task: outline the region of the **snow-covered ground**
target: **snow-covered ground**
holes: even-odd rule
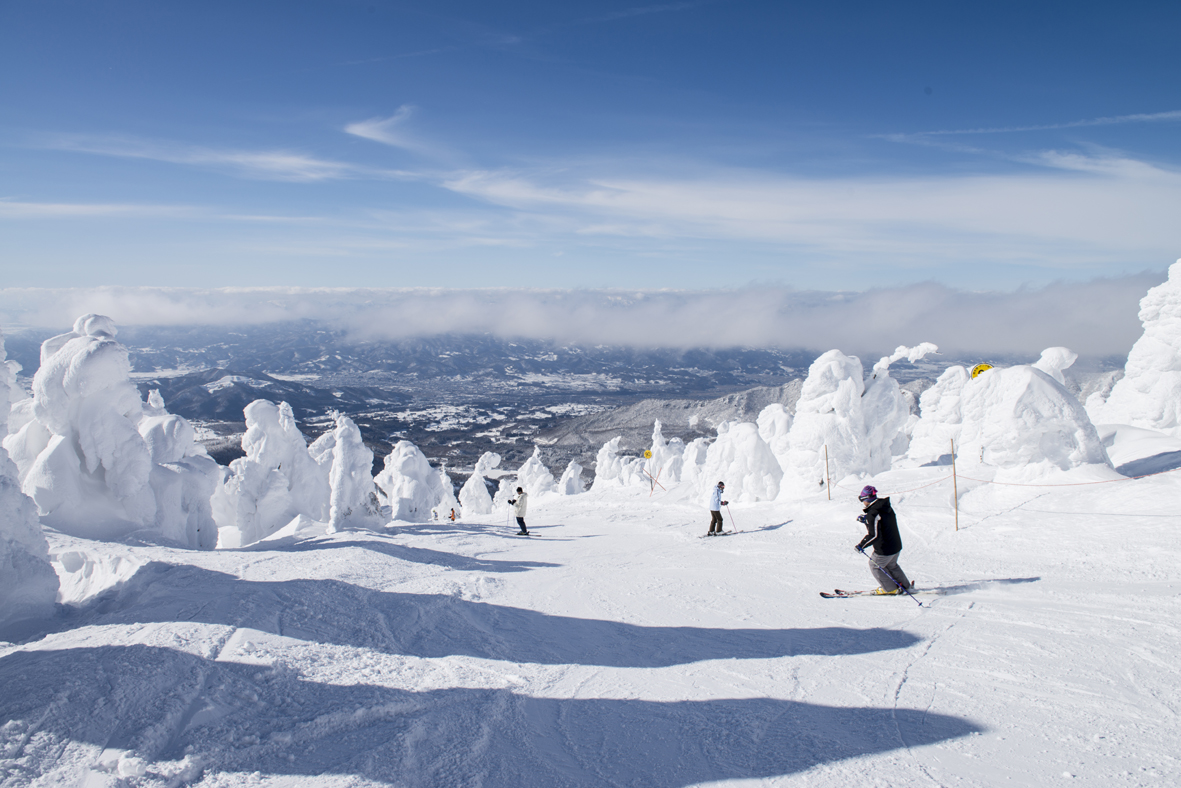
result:
[[[535,499],[527,519],[533,538],[515,537],[501,515],[444,524],[399,524],[327,535],[313,523],[244,549],[208,551],[90,541],[47,532],[65,600],[73,606],[17,643],[0,643],[0,784],[7,786],[690,786],[1167,786],[1181,784],[1181,552],[1175,537],[1181,471],[1144,479],[1059,487],[962,484],[956,532],[948,467],[891,470],[872,479],[883,495],[892,494],[905,545],[900,562],[921,591],[922,608],[905,596],[822,600],[820,589],[873,587],[865,563],[852,549],[863,532],[853,490],[730,507],[739,535],[702,540],[709,516],[680,492],[632,486]],[[1043,484],[1081,481],[1066,474]]]

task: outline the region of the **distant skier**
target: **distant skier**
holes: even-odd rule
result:
[[[898,565],[897,560],[902,548],[895,515],[888,498],[878,498],[876,488],[866,485],[858,496],[864,507],[864,513],[857,518],[866,526],[867,534],[857,545],[858,551],[873,546],[873,553],[869,555],[871,573],[880,585],[879,594],[899,594],[901,589],[911,589],[913,584]]]
[[[724,492],[725,487],[724,482],[719,481],[712,492],[710,501],[711,519],[710,525],[706,536],[722,535],[723,531],[723,526],[724,522],[720,510],[722,506],[728,505],[728,501],[724,501],[721,497]]]
[[[511,499],[507,502],[514,507],[514,514],[517,522],[520,528],[518,535],[529,535],[524,518],[527,510],[528,494],[519,486],[516,491],[519,496],[515,499]]]

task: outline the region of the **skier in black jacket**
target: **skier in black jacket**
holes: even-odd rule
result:
[[[913,588],[913,584],[898,565],[897,560],[902,548],[895,515],[888,498],[877,498],[877,489],[872,486],[865,486],[858,497],[865,508],[864,513],[857,518],[866,526],[867,534],[857,545],[858,551],[873,546],[873,552],[869,557],[870,571],[881,587],[876,593],[899,594],[901,589]]]

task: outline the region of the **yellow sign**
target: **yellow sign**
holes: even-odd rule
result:
[[[653,456],[651,450],[645,450],[643,455],[645,459],[649,459]]]
[[[985,363],[981,363],[973,367],[971,371],[971,377],[974,379],[983,372],[993,368],[993,365]]]

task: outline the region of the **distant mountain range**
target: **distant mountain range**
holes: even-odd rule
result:
[[[398,439],[410,439],[430,457],[455,468],[469,468],[483,450],[498,451],[512,468],[541,444],[548,463],[556,467],[575,457],[588,465],[602,442],[622,433],[626,446],[646,447],[655,418],[662,420],[667,437],[710,435],[719,421],[736,418],[752,420],[765,405],[776,401],[792,407],[817,351],[739,348],[689,350],[560,345],[534,340],[511,341],[488,335],[443,335],[389,342],[358,341],[323,323],[300,321],[252,326],[124,327],[117,338],[130,349],[133,375],[143,394],[158,388],[169,410],[197,423],[213,455],[223,463],[241,454],[242,408],[256,398],[289,402],[306,434],[313,438],[331,425],[334,411],[353,417],[380,461]],[[40,342],[57,332],[23,330],[6,335],[8,354],[30,374],[38,367]],[[918,393],[947,366],[964,361],[936,357],[915,364],[895,363],[890,373]]]

